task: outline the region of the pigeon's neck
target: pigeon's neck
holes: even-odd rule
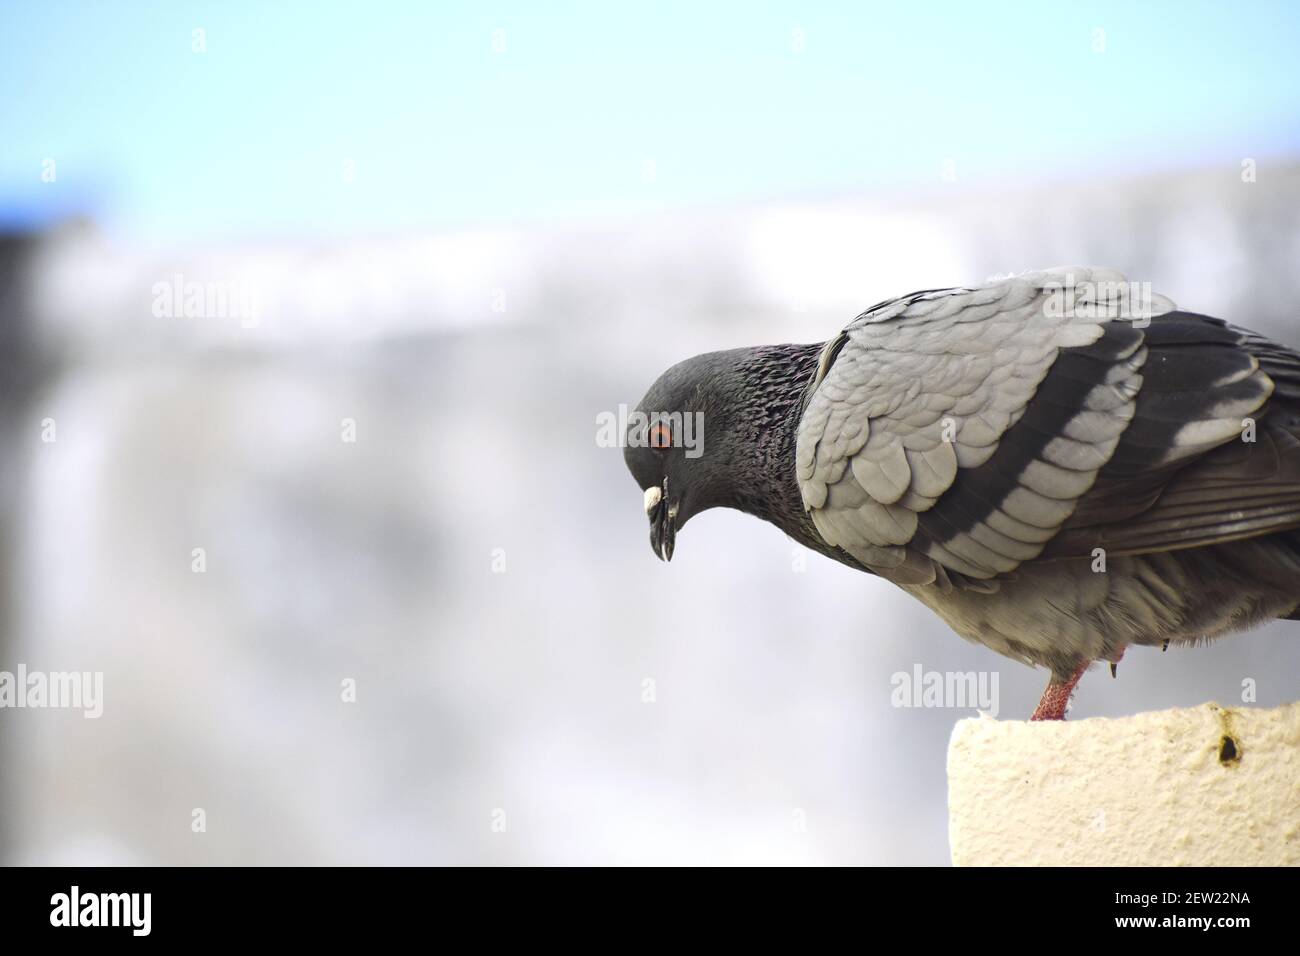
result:
[[[735,366],[732,387],[735,415],[728,430],[733,484],[727,505],[775,524],[799,542],[820,551],[826,548],[803,506],[795,469],[795,442],[806,389],[815,374],[822,344],[778,345],[747,349]]]

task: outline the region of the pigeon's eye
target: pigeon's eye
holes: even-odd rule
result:
[[[648,435],[648,443],[650,447],[659,450],[666,450],[671,447],[672,441],[671,429],[668,425],[661,423],[657,423],[650,428]]]

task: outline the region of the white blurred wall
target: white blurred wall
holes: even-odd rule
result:
[[[953,721],[971,712],[891,707],[891,674],[923,668],[998,672],[1003,718],[1028,715],[1047,677],[964,642],[892,587],[811,554],[801,572],[795,549],[777,530],[735,513],[709,513],[691,521],[669,566],[651,556],[639,494],[617,450],[596,447],[596,414],[634,404],[664,367],[697,351],[770,341],[826,339],[861,309],[891,295],[1070,261],[1119,267],[1180,303],[1300,344],[1300,166],[1275,166],[1244,184],[1235,168],[1090,186],[1066,185],[973,198],[943,192],[912,199],[781,204],[560,229],[380,239],[314,248],[126,249],[81,226],[48,236],[32,276],[39,343],[62,364],[25,412],[16,620],[8,655],[32,668],[104,671],[104,717],[46,710],[4,713],[17,803],[5,811],[16,863],[947,863],[944,752]],[[1300,624],[1279,624],[1204,650],[1129,654],[1116,681],[1100,671],[1084,678],[1075,717],[1239,699],[1242,679],[1256,678],[1263,706],[1292,700],[1300,680]],[[154,286],[179,274],[186,280],[257,288],[257,320],[155,316]],[[39,441],[44,418],[57,420],[57,442]],[[207,832],[191,832],[192,809],[206,810]],[[206,572],[192,572],[192,548],[206,549]],[[340,701],[343,680],[356,680],[357,702]],[[342,441],[343,419],[356,421],[356,442]]]

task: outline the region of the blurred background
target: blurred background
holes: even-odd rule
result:
[[[492,4],[3,2],[0,28],[0,669],[103,672],[103,717],[72,710],[0,709],[0,861],[11,864],[625,864],[724,863],[947,864],[944,756],[953,723],[974,709],[893,707],[891,677],[915,670],[997,675],[1001,717],[1027,717],[1047,677],[965,642],[891,586],[800,550],[773,528],[731,511],[692,520],[670,566],[651,555],[639,492],[616,450],[596,443],[597,416],[634,403],[668,364],[706,349],[828,338],[863,308],[888,296],[1067,262],[1114,266],[1179,302],[1300,346],[1300,8],[1291,3]],[[1293,700],[1300,680],[1300,624],[1279,623],[1203,650],[1129,653],[1115,681],[1100,668],[1086,676],[1071,717],[1111,716],[1213,700],[1239,705],[1247,681],[1261,707]]]

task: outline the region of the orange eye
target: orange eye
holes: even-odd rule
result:
[[[670,427],[662,423],[657,423],[650,429],[648,437],[650,447],[661,450],[667,449],[671,447],[672,441],[671,431]]]

